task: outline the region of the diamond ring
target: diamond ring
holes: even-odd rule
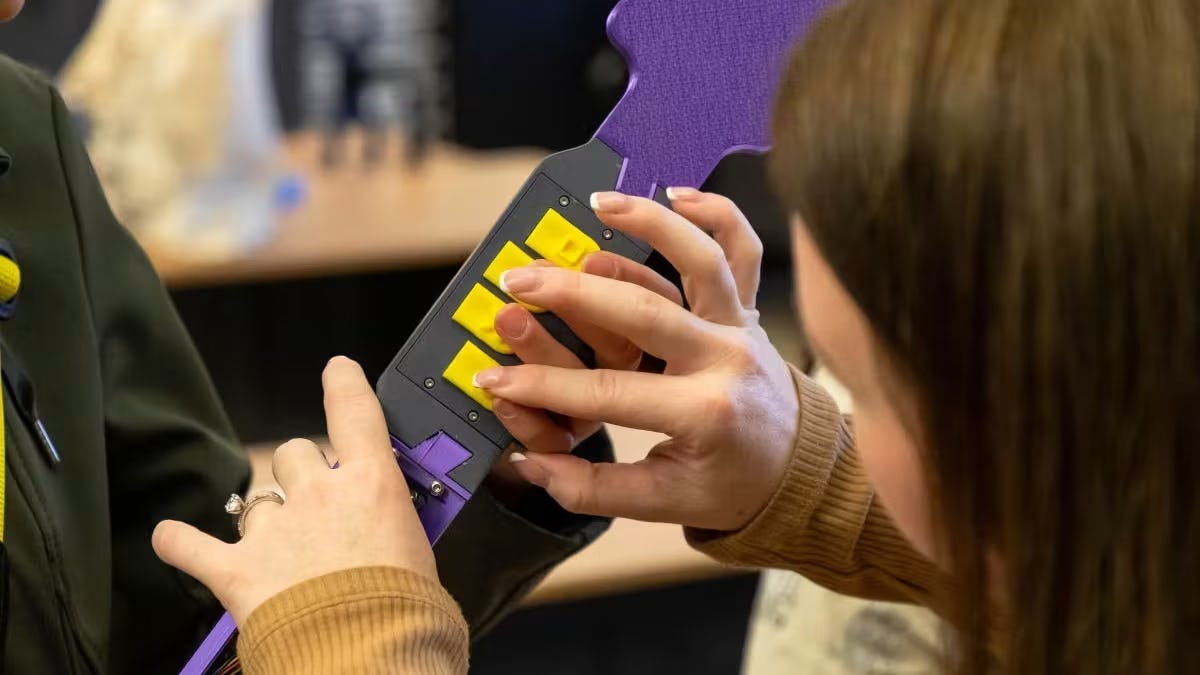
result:
[[[245,521],[248,514],[253,507],[264,502],[273,502],[283,506],[285,499],[277,492],[269,490],[256,493],[244,499],[238,494],[231,494],[225,505],[225,512],[235,517],[239,538],[245,537]]]

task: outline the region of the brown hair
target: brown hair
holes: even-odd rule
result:
[[[923,454],[942,548],[950,558],[958,589],[947,602],[962,639],[954,657],[961,672],[985,671],[989,624],[1002,623],[998,648],[1006,670],[1026,674],[1183,672],[1200,664],[1200,228],[1200,11],[1195,0],[851,0],[828,14],[794,55],[778,99],[772,172],[776,191],[804,220],[817,246],[869,320],[895,383],[916,395]]]

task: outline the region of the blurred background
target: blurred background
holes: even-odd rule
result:
[[[76,118],[115,212],[147,249],[205,359],[231,418],[259,465],[277,442],[296,436],[319,436],[323,430],[319,373],[332,354],[357,358],[372,378],[379,374],[544,154],[586,143],[625,88],[625,63],[608,43],[603,26],[615,0],[203,0],[32,0],[17,20],[0,28],[0,51],[42,70],[57,81]],[[595,546],[554,573],[523,609],[485,639],[475,652],[472,673],[658,673],[929,672],[933,623],[920,614],[835,597],[790,574],[755,575],[720,569],[686,548],[679,528],[620,522]],[[766,190],[762,157],[734,156],[724,161],[705,188],[734,197],[758,229],[767,249],[760,306],[771,338],[790,361],[813,369],[792,314],[787,222]],[[643,433],[615,429],[618,456],[634,460],[657,440]]]

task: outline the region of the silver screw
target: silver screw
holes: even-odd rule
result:
[[[474,411],[470,411],[467,416],[469,421],[474,422],[478,421],[479,417],[478,412]]]
[[[559,197],[558,203],[563,207],[566,207],[570,205],[570,198],[565,195]]]
[[[602,238],[606,240],[611,240],[614,235],[613,231],[610,229],[605,229],[602,233]]]
[[[444,485],[438,481],[434,481],[429,488],[430,493],[435,497],[439,497],[444,494],[446,489]]]
[[[431,389],[435,387],[435,382],[433,378],[425,378],[424,383],[424,387],[427,389]]]

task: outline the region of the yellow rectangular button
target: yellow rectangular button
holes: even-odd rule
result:
[[[450,382],[489,411],[493,408],[492,398],[490,394],[474,385],[473,378],[478,373],[500,365],[474,343],[467,341],[444,371],[443,378]]]
[[[453,320],[468,330],[477,338],[498,353],[513,354],[512,350],[499,335],[494,326],[497,313],[507,304],[500,298],[488,291],[483,285],[476,283],[452,316]]]
[[[524,243],[546,259],[561,267],[580,269],[586,256],[600,250],[599,245],[554,209],[550,207]]]
[[[509,241],[505,243],[501,250],[486,269],[483,277],[499,288],[501,275],[508,270],[529,265],[534,259],[513,242]],[[519,303],[533,312],[544,312],[544,309],[525,303]]]

